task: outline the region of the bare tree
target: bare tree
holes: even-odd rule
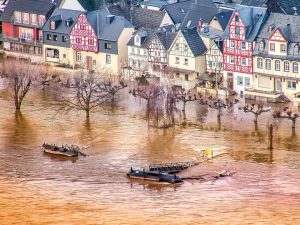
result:
[[[82,72],[78,75],[73,77],[74,78],[69,79],[65,82],[63,82],[63,86],[72,91],[68,94],[70,95],[62,99],[63,108],[68,111],[71,110],[85,111],[87,120],[90,116],[90,112],[96,108],[100,106],[109,100],[110,100],[110,95],[105,91],[101,90],[102,82],[103,82],[102,77],[98,74],[91,72],[88,73]]]
[[[109,78],[104,77],[100,83],[99,84],[99,89],[103,91],[103,92],[108,94],[110,98],[111,103],[114,103],[115,101],[116,96],[119,91],[127,87],[127,84],[122,80],[117,79],[115,82],[111,77]]]
[[[32,86],[34,82],[38,80],[38,78],[42,77],[45,72],[45,68],[42,66],[33,65],[28,62],[24,61],[14,60],[15,61],[9,60],[1,64],[1,77],[7,80],[8,84],[9,90],[14,101],[15,109],[20,110],[24,99],[28,93]]]
[[[182,111],[185,112],[186,106],[186,105],[188,102],[197,101],[197,95],[192,93],[192,90],[188,90],[187,92],[184,88],[179,88],[175,87],[172,89],[174,89],[173,91],[176,96],[176,98],[177,100],[182,102]]]
[[[244,111],[246,113],[250,113],[254,114],[255,117],[254,122],[255,123],[259,122],[258,121],[258,117],[263,113],[268,112],[271,110],[271,107],[265,106],[262,104],[254,104],[248,105],[249,104],[245,105],[244,106],[239,108],[239,109]]]
[[[277,111],[273,113],[273,117],[279,119],[287,119],[292,121],[292,129],[295,130],[296,126],[296,121],[300,116],[299,114],[294,112],[290,109],[287,107],[285,108],[281,111]]]

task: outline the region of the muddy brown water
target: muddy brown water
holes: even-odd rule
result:
[[[269,113],[259,117],[259,125],[256,130],[252,121],[252,115],[241,113],[236,109],[222,117],[221,126],[217,124],[216,115],[214,111],[192,103],[187,106],[187,123],[183,126],[177,126],[173,129],[164,130],[148,129],[144,116],[143,108],[138,101],[124,93],[124,97],[115,108],[106,108],[92,114],[90,123],[86,123],[84,113],[67,115],[57,114],[57,109],[54,103],[57,96],[53,93],[38,91],[31,93],[24,103],[22,114],[15,114],[6,91],[2,89],[0,96],[0,224],[158,224],[300,224],[300,120],[296,130],[296,134],[292,134],[290,121],[274,121]],[[199,149],[212,148],[217,156],[212,162],[207,162],[186,172],[193,175],[219,172],[224,169],[233,170],[237,172],[233,177],[221,179],[213,183],[194,180],[188,181],[181,185],[170,185],[131,181],[124,176],[131,166],[142,167],[151,163],[185,161],[200,159]],[[40,147],[44,141],[61,144],[72,143],[90,147],[86,151],[90,156],[75,161],[49,156],[40,151]],[[267,149],[266,136],[267,122],[274,123],[274,150]]]

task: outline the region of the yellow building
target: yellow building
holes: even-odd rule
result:
[[[171,70],[175,73],[176,77],[184,81],[194,81],[193,83],[195,84],[195,79],[206,71],[205,53],[207,49],[203,41],[198,32],[197,27],[192,29],[186,29],[179,31],[171,46],[169,50],[168,60],[168,64]]]
[[[274,102],[280,101],[286,97],[291,100],[298,101],[297,96],[300,92],[300,75],[299,70],[300,54],[299,47],[300,38],[298,24],[300,24],[300,20],[299,16],[279,14],[277,13],[271,13],[268,19],[262,29],[256,41],[256,45],[254,50],[253,81],[253,88],[245,91],[245,97],[250,99],[263,100]]]

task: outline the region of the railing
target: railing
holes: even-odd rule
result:
[[[28,39],[19,37],[15,37],[7,36],[3,35],[3,40],[6,41],[10,41],[19,43],[23,43],[38,44],[42,44],[42,39],[38,40],[34,40],[33,36],[31,39]]]

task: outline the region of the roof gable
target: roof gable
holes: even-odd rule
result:
[[[270,36],[269,40],[272,41],[283,42],[287,42],[287,39],[283,34],[280,28],[277,28],[277,30],[276,28]]]

